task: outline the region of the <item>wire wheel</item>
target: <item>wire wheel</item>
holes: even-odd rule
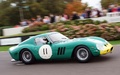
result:
[[[84,48],[81,48],[77,51],[77,55],[78,59],[82,60],[86,60],[87,59],[89,54],[88,55],[88,51]]]
[[[27,62],[31,61],[32,57],[31,53],[28,51],[24,51],[22,55],[23,60]]]
[[[88,62],[91,57],[91,53],[87,47],[83,46],[78,46],[76,49],[75,53],[76,59],[80,62]]]
[[[29,64],[33,63],[35,59],[34,58],[33,54],[28,50],[25,50],[21,52],[21,59],[23,63],[28,64]]]

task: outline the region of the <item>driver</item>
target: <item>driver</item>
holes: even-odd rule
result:
[[[41,38],[39,39],[41,43],[46,44],[48,42],[47,38]]]
[[[37,45],[44,44],[45,44],[49,41],[45,38],[36,38],[35,40],[37,44]]]
[[[47,38],[43,38],[41,41],[46,44],[48,42]]]

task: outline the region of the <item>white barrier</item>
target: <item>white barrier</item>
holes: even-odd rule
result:
[[[13,45],[18,44],[22,41],[21,38],[22,37],[16,37],[14,38],[10,38],[0,39],[0,45],[4,46],[5,45]]]
[[[93,20],[104,21],[105,19],[108,23],[119,22],[120,22],[120,12],[113,12],[111,13],[107,13],[107,15],[103,17],[94,18],[90,18]]]
[[[96,21],[96,20],[100,21],[104,21],[105,20],[109,23],[120,22],[120,16],[116,17],[108,17],[106,16],[104,17],[92,18],[91,19]]]
[[[120,18],[120,12],[113,12],[111,13],[107,13],[107,15],[105,16],[110,17],[118,17],[119,16]]]
[[[3,35],[6,36],[18,34],[22,33],[22,30],[27,27],[29,26],[24,26],[24,27],[12,28],[3,29]]]

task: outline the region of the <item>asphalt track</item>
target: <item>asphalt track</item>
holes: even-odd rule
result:
[[[54,61],[42,62],[38,62],[34,64],[30,65],[24,65],[23,63],[19,62],[10,62],[11,58],[8,52],[0,52],[0,75],[120,75],[120,46],[114,46],[114,50],[113,53],[105,55],[100,57],[96,57],[92,59],[89,63],[78,63],[77,61],[73,60]]]

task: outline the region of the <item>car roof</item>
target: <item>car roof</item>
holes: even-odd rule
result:
[[[49,33],[38,34],[40,35],[33,36],[25,40],[18,45],[20,45],[25,43],[32,39],[43,36],[54,34],[59,33],[57,32],[47,32]]]

